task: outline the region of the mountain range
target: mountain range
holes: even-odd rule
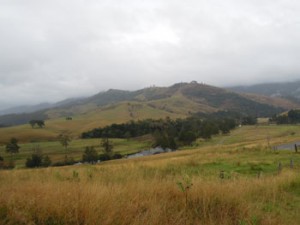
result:
[[[124,121],[152,118],[163,118],[167,116],[174,118],[185,117],[197,112],[210,113],[222,110],[237,111],[248,115],[259,116],[269,116],[282,111],[299,107],[299,102],[269,94],[273,97],[263,95],[253,94],[237,93],[241,88],[237,87],[226,89],[198,83],[194,81],[190,83],[178,83],[168,87],[150,87],[135,91],[130,91],[111,89],[105,92],[101,92],[91,97],[74,99],[70,99],[53,104],[49,104],[39,105],[31,108],[27,107],[27,112],[10,114],[0,116],[0,123],[3,127],[28,123],[32,119],[39,119],[48,120],[59,119],[67,117],[76,117],[75,120],[85,121],[83,127],[97,127],[97,121],[126,122]]]
[[[260,95],[264,95],[272,97],[279,97],[296,100],[300,101],[300,81],[293,81],[295,82],[274,83],[266,83],[247,86],[239,86],[231,87],[230,89],[237,92],[260,94]]]

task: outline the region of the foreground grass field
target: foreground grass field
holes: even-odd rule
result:
[[[126,159],[111,161],[97,165],[87,165],[40,169],[23,169],[8,171],[0,171],[0,224],[133,224],[156,224],[160,225],[171,224],[177,225],[188,224],[215,224],[242,225],[246,224],[277,225],[300,224],[300,155],[291,151],[274,151],[270,146],[287,141],[295,141],[300,139],[300,128],[296,126],[250,126],[237,129],[227,136],[219,136],[208,142],[200,141],[191,149],[136,159]]]

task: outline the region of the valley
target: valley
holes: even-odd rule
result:
[[[20,223],[57,224],[97,224],[100,220],[102,224],[221,224],[298,224],[300,220],[297,210],[300,205],[299,185],[300,155],[290,150],[274,151],[269,145],[273,146],[285,142],[291,142],[300,140],[300,127],[291,125],[267,126],[258,125],[236,128],[231,134],[215,136],[209,141],[198,140],[193,146],[187,147],[175,152],[133,159],[125,159],[108,161],[97,165],[90,165],[70,166],[58,168],[33,169],[6,171],[0,171],[0,203],[0,220],[2,224]],[[113,140],[116,145],[116,150],[125,151],[147,147],[131,141]],[[88,144],[98,145],[99,139],[85,141],[75,141],[70,144],[70,153],[76,157],[81,146]],[[59,148],[58,143],[40,143],[41,148],[58,153]],[[20,148],[30,148],[25,144]],[[291,168],[291,159],[294,164]]]
[[[257,97],[245,100],[243,96],[217,88],[193,84],[176,85],[169,88],[156,88],[140,93],[133,99],[123,98],[119,101],[101,103],[101,98],[92,98],[99,103],[79,104],[46,110],[45,126],[32,126],[28,123],[0,128],[0,152],[5,161],[14,160],[15,169],[0,171],[0,224],[155,224],[159,225],[168,224],[218,224],[239,225],[243,224],[282,225],[299,224],[300,194],[299,190],[300,154],[292,149],[276,149],[287,143],[298,143],[300,139],[300,126],[296,124],[277,124],[266,118],[260,118],[252,125],[242,125],[243,116],[251,115],[280,113],[297,106],[296,103],[275,99],[268,101],[266,97]],[[87,149],[93,150],[100,156],[103,152],[103,138],[81,138],[83,133],[107,126],[109,132],[117,132],[117,124],[147,122],[151,126],[168,130],[168,126],[182,126],[179,133],[183,131],[184,126],[205,126],[205,121],[212,117],[210,123],[219,126],[226,120],[226,115],[235,121],[235,128],[216,133],[208,138],[199,137],[189,144],[183,144],[179,140],[182,136],[174,136],[179,145],[177,151],[135,158],[125,156],[152,148],[156,133],[136,137],[130,135],[126,138],[109,138],[109,142],[113,147],[113,154],[117,154],[119,159],[89,163],[80,163]],[[51,167],[26,169],[27,159],[37,153],[51,158]],[[18,139],[19,153],[13,154],[6,152],[6,145],[12,137]],[[63,146],[59,138],[60,134],[66,134],[70,139],[67,146]],[[62,164],[67,159],[73,159],[67,164]],[[226,109],[236,109],[232,113]],[[291,113],[282,113],[279,117]],[[175,130],[165,133],[170,135]]]

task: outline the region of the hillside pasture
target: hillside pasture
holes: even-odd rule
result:
[[[16,137],[19,141],[24,143],[29,142],[44,141],[42,142],[55,140],[60,133],[68,133],[72,138],[76,139],[80,138],[81,133],[96,128],[101,127],[115,123],[124,123],[133,120],[141,120],[150,118],[155,119],[165,119],[166,117],[175,118],[183,118],[187,116],[184,113],[174,112],[173,113],[161,108],[150,106],[144,103],[129,102],[125,102],[117,105],[111,105],[106,107],[98,108],[87,113],[80,114],[72,117],[72,120],[68,120],[64,117],[56,119],[50,119],[45,121],[45,128],[33,128],[28,124],[11,127],[0,128],[0,144],[7,143],[11,137]],[[68,111],[60,114],[68,114]]]
[[[19,144],[20,148],[19,153],[14,155],[13,158],[15,162],[18,167],[25,167],[25,160],[33,154],[35,150],[39,149],[43,155],[48,155],[53,163],[58,162],[63,162],[66,155],[70,158],[72,157],[75,161],[80,161],[86,146],[93,146],[100,155],[103,151],[104,148],[100,147],[101,139],[76,139],[71,141],[66,149],[61,145],[59,141],[37,142]],[[145,141],[141,141],[132,139],[131,140],[121,139],[110,139],[114,147],[113,150],[115,153],[119,153],[123,155],[135,153],[142,150],[151,148],[151,143],[149,139]],[[0,146],[0,154],[3,158],[10,161],[11,155],[5,152],[5,145]]]

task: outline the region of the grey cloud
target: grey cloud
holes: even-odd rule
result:
[[[2,108],[12,104],[29,103],[37,103],[43,101],[56,101],[68,97],[92,94],[110,88],[135,89],[151,85],[169,85],[175,82],[197,80],[215,85],[248,84],[270,81],[292,80],[299,78],[300,37],[300,3],[290,0],[263,1],[253,0],[230,0],[226,1],[216,0],[207,1],[201,0],[190,0],[183,2],[178,0],[150,1],[126,0],[102,1],[90,0],[86,1],[78,0],[71,1],[63,0],[44,1],[38,0],[2,0],[0,4],[0,84],[1,90],[0,103]]]

